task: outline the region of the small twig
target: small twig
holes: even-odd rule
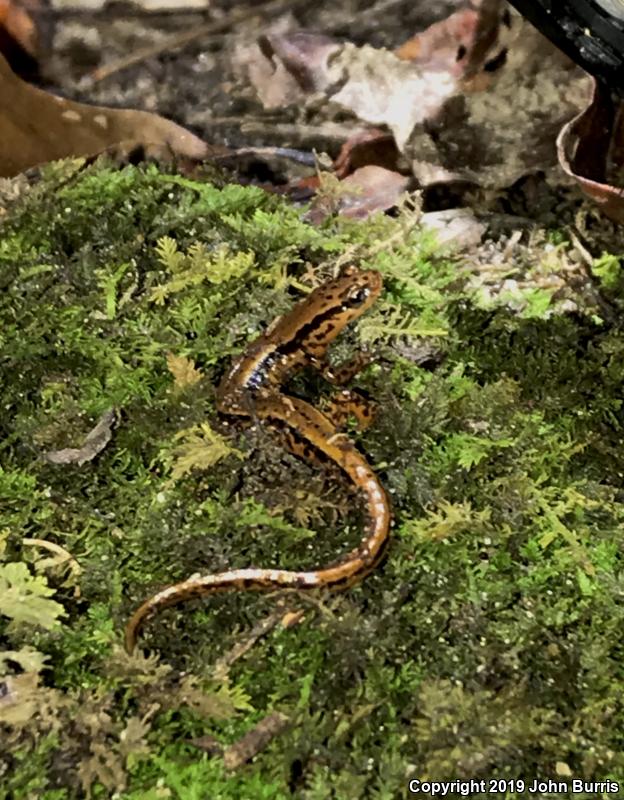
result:
[[[581,261],[579,265],[587,280],[589,289],[594,301],[599,308],[605,320],[612,324],[617,320],[617,310],[609,300],[604,297],[600,285],[597,281],[593,272],[593,257],[581,240],[582,232],[571,229],[569,231],[572,243],[581,257]]]
[[[249,731],[232,744],[225,748],[214,736],[208,735],[193,739],[189,743],[212,756],[222,757],[225,767],[230,771],[238,769],[265,749],[273,738],[280,734],[291,722],[290,718],[279,712],[272,712],[261,720]]]
[[[378,3],[368,9],[367,10],[367,16],[378,17],[383,16],[387,19],[390,12],[394,12],[403,5],[407,5],[409,0],[384,0],[380,3]]]
[[[162,18],[174,17],[177,19],[181,16],[193,16],[197,17],[205,14],[209,7],[181,5],[180,7],[164,8],[156,8],[126,7],[122,5],[111,10],[111,3],[107,8],[104,4],[98,8],[82,8],[74,6],[64,7],[43,7],[31,10],[31,14],[44,19],[50,18],[61,21],[78,19],[80,21],[102,20],[106,21],[112,19],[118,20],[142,18],[152,21]]]
[[[86,79],[87,84],[92,85],[105,79],[118,72],[154,56],[176,49],[205,36],[225,31],[237,24],[260,14],[271,15],[290,9],[302,4],[304,0],[273,0],[265,4],[236,11],[220,20],[212,21],[172,35],[157,43],[140,48],[127,56],[111,62],[95,69]]]
[[[57,556],[57,564],[60,565],[67,563],[69,568],[74,574],[79,575],[82,571],[80,566],[71,553],[61,546],[52,542],[38,538],[22,538],[22,544],[29,546],[38,547],[47,550]]]
[[[291,719],[283,713],[276,711],[266,716],[247,733],[230,746],[225,748],[223,754],[223,760],[225,768],[230,771],[238,769],[265,749],[272,740],[286,729],[291,723]]]
[[[230,160],[236,161],[246,156],[250,156],[281,159],[288,160],[306,166],[313,167],[316,162],[314,153],[295,149],[275,146],[276,147],[242,147],[229,153],[219,154],[214,157],[214,161],[221,164]]]
[[[288,620],[284,627],[290,627],[295,622],[289,617],[294,613],[296,618],[298,614],[291,609],[285,609],[283,601],[280,608],[259,621],[246,636],[244,640],[238,642],[226,653],[215,662],[213,670],[213,675],[218,678],[221,675],[227,674],[231,666],[254,646],[258,640],[265,636],[281,622],[284,624],[284,620]]]
[[[236,116],[212,117],[202,112],[191,116],[189,121],[194,124],[201,124],[207,128],[214,127],[226,127],[230,126],[239,128],[242,133],[253,134],[270,135],[281,140],[288,140],[291,146],[310,139],[321,140],[341,144],[350,137],[367,132],[371,128],[358,126],[355,127],[351,124],[323,121],[317,124],[279,123],[272,118],[263,119],[259,118]]]

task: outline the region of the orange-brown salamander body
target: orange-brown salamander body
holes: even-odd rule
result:
[[[332,370],[325,361],[327,348],[345,326],[369,308],[379,295],[382,285],[380,273],[373,271],[362,271],[352,267],[337,278],[320,286],[289,312],[273,322],[264,334],[253,341],[225,375],[217,391],[217,407],[221,413],[252,418],[279,432],[289,449],[304,458],[319,452],[339,466],[360,491],[365,501],[367,519],[365,533],[359,545],[334,565],[306,571],[296,571],[266,568],[246,568],[191,578],[163,589],[144,602],[127,623],[125,638],[126,650],[133,652],[142,625],[162,609],[189,599],[227,591],[330,588],[337,589],[351,586],[371,571],[381,559],[388,538],[390,511],[386,494],[377,477],[365,459],[346,435],[339,432],[330,419],[305,401],[282,394],[280,389],[294,371],[310,365],[319,369],[331,383],[342,383],[363,366],[361,359],[341,369]]]

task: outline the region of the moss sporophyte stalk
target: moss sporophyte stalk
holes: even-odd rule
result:
[[[624,780],[620,721],[623,709],[622,590],[624,344],[621,282],[614,268],[599,289],[616,312],[611,321],[581,292],[573,314],[561,307],[558,291],[536,303],[518,278],[512,303],[493,288],[485,268],[443,254],[406,208],[396,219],[377,217],[363,224],[329,219],[318,229],[302,222],[300,210],[257,189],[202,183],[148,169],[58,164],[25,191],[2,218],[0,237],[0,609],[3,624],[0,648],[0,794],[20,800],[72,800],[89,796],[144,800],[160,798],[393,798],[406,796],[409,781],[545,781],[598,783]],[[215,391],[230,365],[271,321],[348,263],[384,274],[384,295],[333,344],[332,363],[341,365],[364,344],[376,357],[354,382],[378,407],[373,426],[347,430],[392,500],[395,521],[387,560],[347,593],[276,597],[235,593],[164,612],[145,632],[145,651],[128,658],[120,645],[127,616],[154,590],[197,573],[276,564],[287,570],[310,569],[358,546],[364,522],[359,498],[343,480],[286,452],[262,429],[218,414]],[[229,772],[220,754],[279,712],[290,721],[243,766]],[[303,372],[286,385],[288,395],[315,404],[326,388],[316,372]],[[110,438],[97,453],[84,444],[111,408]],[[90,457],[82,462],[52,463],[42,455],[70,449]],[[589,800],[605,788],[573,795]]]

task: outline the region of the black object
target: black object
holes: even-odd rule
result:
[[[601,80],[618,93],[624,96],[624,0],[509,0],[512,4],[548,38],[588,72]]]

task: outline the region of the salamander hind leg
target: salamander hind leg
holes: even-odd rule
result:
[[[322,410],[325,416],[339,429],[343,429],[351,418],[355,419],[360,430],[366,430],[373,421],[376,411],[376,405],[358,392],[346,389],[323,400]]]

